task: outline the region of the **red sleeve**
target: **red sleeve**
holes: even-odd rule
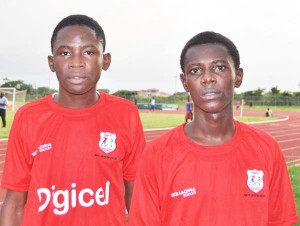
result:
[[[129,219],[129,226],[161,226],[161,220],[159,203],[158,186],[157,179],[155,173],[155,162],[153,154],[153,149],[151,145],[148,145],[144,151],[139,167],[136,178],[130,212]]]
[[[123,174],[124,180],[129,181],[134,181],[136,172],[137,164],[140,158],[142,152],[145,146],[145,138],[142,125],[141,122],[137,108],[133,110],[135,111],[131,112],[130,113],[130,119],[129,117],[130,127],[128,133],[129,134],[131,134],[130,143],[126,152],[126,156],[124,157],[123,166]]]
[[[6,158],[4,168],[1,186],[5,189],[9,189],[15,191],[27,191],[29,186],[30,178],[30,174],[32,162],[32,157],[27,150],[26,139],[24,139],[26,136],[26,132],[24,124],[25,120],[21,119],[21,116],[24,117],[24,114],[19,114],[17,113],[14,118],[13,124],[10,133],[8,141],[8,145],[6,154]]]
[[[281,150],[278,145],[275,146],[276,158],[274,159],[272,177],[270,181],[270,185],[269,210],[269,225],[275,226],[289,226],[295,224],[298,220],[294,198],[289,176],[285,160]]]

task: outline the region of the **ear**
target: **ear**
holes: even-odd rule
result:
[[[236,88],[239,88],[242,83],[243,77],[243,75],[244,73],[242,68],[239,68],[236,72],[235,83],[234,83]]]
[[[54,60],[53,56],[49,55],[48,58],[48,63],[49,67],[52,72],[55,72],[54,61]]]
[[[102,68],[103,70],[107,70],[109,68],[111,61],[111,54],[109,53],[105,53],[103,56],[103,67]]]
[[[186,77],[184,74],[180,74],[180,79],[182,83],[183,87],[184,88],[186,92],[190,92],[189,91],[187,84]]]

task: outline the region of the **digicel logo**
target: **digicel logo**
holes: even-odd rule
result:
[[[105,184],[105,190],[101,187],[94,191],[89,188],[85,188],[79,191],[76,190],[76,183],[71,183],[71,190],[65,189],[67,190],[55,190],[55,185],[52,185],[51,190],[47,188],[39,188],[37,191],[38,197],[40,202],[42,203],[37,211],[41,212],[46,209],[50,202],[52,201],[52,205],[54,206],[53,213],[59,215],[63,215],[67,213],[70,207],[75,208],[78,204],[84,207],[89,207],[95,204],[95,203],[100,206],[107,205],[109,202],[109,193],[110,183],[108,180]]]

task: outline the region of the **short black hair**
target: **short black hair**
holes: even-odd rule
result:
[[[51,39],[51,50],[53,54],[53,48],[57,37],[57,33],[62,29],[68,26],[77,25],[86,26],[95,31],[97,39],[102,40],[103,40],[103,51],[105,51],[106,41],[104,32],[102,28],[98,23],[97,21],[96,21],[92,18],[85,15],[81,15],[77,14],[78,15],[71,15],[63,19],[58,23],[53,32]]]
[[[184,66],[185,56],[188,49],[196,45],[207,44],[220,44],[226,47],[234,62],[235,69],[238,69],[240,65],[240,58],[239,53],[236,47],[232,41],[226,37],[221,34],[213,32],[214,31],[206,31],[200,33],[196,35],[187,42],[184,47],[181,53],[180,58],[180,64],[183,74],[184,72]]]

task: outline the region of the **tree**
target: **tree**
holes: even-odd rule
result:
[[[300,92],[295,92],[294,91],[293,96],[298,97],[300,97]]]
[[[20,80],[16,80],[12,81],[6,78],[3,79],[4,83],[0,86],[2,87],[6,87],[15,88],[18,90],[27,90],[27,93],[30,94],[34,92],[33,86],[30,84],[25,84],[24,81]]]
[[[135,96],[137,95],[137,91],[124,90],[120,90],[116,92],[112,94],[112,95],[121,97],[129,100],[134,101]]]
[[[138,93],[136,91],[124,90],[120,90],[112,94],[113,95],[123,97],[135,95]]]
[[[109,94],[110,92],[110,90],[108,89],[98,89],[101,91]]]
[[[286,91],[285,90],[282,94],[282,96],[288,97],[293,95],[289,92],[287,91]]]
[[[272,95],[274,95],[275,96],[280,94],[280,91],[277,86],[276,87],[272,87],[271,90]]]
[[[259,89],[261,88],[258,89],[254,91],[254,95],[259,97],[263,96],[263,95],[265,91],[265,89]]]
[[[38,86],[37,91],[39,97],[43,97],[51,93],[51,92],[48,87],[39,87]]]

